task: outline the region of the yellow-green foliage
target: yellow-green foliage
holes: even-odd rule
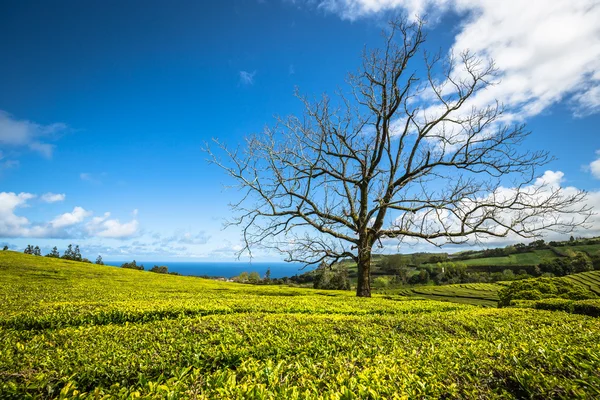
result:
[[[459,303],[470,304],[489,307],[497,307],[499,298],[498,293],[504,286],[500,283],[467,283],[463,284],[459,284],[428,286],[415,286],[411,288],[407,287],[403,288],[384,290],[379,292],[383,294],[396,294],[406,296],[415,296],[421,298]]]
[[[343,399],[484,398],[596,398],[600,397],[600,320],[586,316],[520,308],[494,309],[393,296],[364,299],[354,298],[351,293],[267,286],[252,286],[122,269],[23,255],[11,252],[0,253],[0,398],[224,398],[288,399],[311,398]]]
[[[499,299],[499,292],[514,284],[517,286],[524,284],[522,281],[503,281],[505,282],[487,283],[475,283],[457,284],[433,286],[415,286],[411,288],[398,288],[386,290],[381,290],[380,293],[388,295],[393,294],[408,296],[416,296],[421,298],[477,305],[491,307],[497,307]],[[591,271],[559,277],[551,278],[550,281],[560,285],[566,282],[578,286],[581,290],[588,291],[600,297],[600,271]],[[539,278],[543,281],[548,281],[548,278]],[[529,281],[536,281],[540,279],[527,280]]]

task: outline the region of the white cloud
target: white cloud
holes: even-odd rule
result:
[[[192,255],[187,252],[187,248],[183,247],[159,247],[143,242],[135,241],[130,243],[126,242],[118,246],[114,246],[103,244],[99,244],[96,242],[82,245],[82,250],[89,254],[99,254],[105,257],[119,260],[130,259],[138,259],[142,258],[158,260],[164,260],[164,257],[174,258],[189,257]],[[143,261],[138,264],[145,264]],[[153,265],[146,265],[147,268]],[[114,265],[109,262],[107,264]]]
[[[204,231],[200,231],[199,233],[195,234],[188,232],[179,232],[174,236],[170,239],[175,242],[187,244],[206,244],[211,237]]]
[[[57,194],[50,192],[44,194],[39,198],[44,202],[49,203],[60,202],[65,200],[66,196],[65,194]]]
[[[350,20],[355,20],[362,17],[370,16],[375,14],[400,8],[407,10],[407,14],[412,18],[415,16],[423,16],[430,11],[443,10],[447,9],[450,0],[321,0],[319,3],[319,8],[339,14],[342,18]]]
[[[108,175],[105,173],[95,174],[84,172],[83,172],[79,174],[80,179],[83,181],[89,182],[93,184],[98,185],[102,183],[102,178],[104,178]]]
[[[596,152],[599,157],[599,158],[589,164],[589,169],[591,173],[596,179],[600,179],[600,150]]]
[[[0,192],[0,237],[17,237],[22,236],[28,232],[27,228],[30,223],[28,219],[24,217],[15,215],[15,210],[20,207],[27,207],[27,201],[35,197],[35,195],[28,193],[21,193],[17,194],[12,192]]]
[[[104,216],[97,217],[93,217],[90,222],[89,221],[90,226],[95,226],[99,225],[110,217],[111,213],[110,212],[106,212],[102,215]]]
[[[239,71],[239,74],[240,82],[245,85],[253,85],[254,83],[254,78],[256,74],[256,71],[251,72],[243,71]]]
[[[580,117],[584,117],[596,113],[600,111],[600,85],[590,88],[577,94],[573,98],[576,106],[579,105],[574,111],[575,116]],[[596,82],[600,81],[600,79],[596,79]]]
[[[8,169],[17,168],[20,164],[21,163],[17,160],[4,160],[0,159],[0,171]]]
[[[212,250],[207,256],[219,259],[224,258],[237,258],[240,252],[244,247],[240,244],[234,244],[228,241],[224,241],[226,242],[222,246]]]
[[[534,184],[536,186],[559,187],[564,180],[564,173],[561,171],[555,171],[547,170],[541,177],[537,178]]]
[[[152,238],[157,239],[153,244],[156,246],[167,246],[175,244],[188,244],[199,245],[206,244],[210,240],[210,236],[204,231],[200,231],[197,233],[193,233],[188,231],[182,230],[174,232],[172,236],[163,237],[159,234],[155,234]]]
[[[138,233],[139,223],[135,218],[137,214],[134,209],[134,219],[128,222],[122,223],[117,219],[110,219],[111,214],[107,212],[101,217],[94,217],[87,225],[87,229],[90,235],[108,238],[117,238],[119,239],[131,237]]]
[[[500,186],[491,193],[483,194],[475,199],[463,198],[452,211],[448,209],[430,209],[412,213],[403,213],[391,223],[394,227],[416,232],[431,233],[449,231],[460,231],[462,225],[461,218],[465,218],[467,226],[471,226],[485,216],[486,221],[481,227],[501,236],[501,238],[488,235],[473,235],[469,237],[461,237],[457,241],[465,244],[482,243],[497,245],[519,242],[525,240],[520,236],[499,225],[512,226],[514,221],[523,221],[515,228],[522,231],[532,230],[546,239],[553,240],[562,238],[561,226],[568,227],[572,222],[582,223],[585,217],[579,214],[567,213],[553,213],[533,214],[528,210],[513,209],[495,210],[488,208],[475,206],[492,199],[496,204],[510,203],[516,198],[528,204],[541,204],[555,197],[559,188],[563,199],[577,194],[578,188],[564,185],[564,173],[560,171],[552,171],[548,170],[531,185],[518,188]],[[587,236],[600,234],[600,215],[594,214],[587,219],[586,224],[575,227],[574,234]],[[600,191],[591,191],[581,204],[570,209],[575,210],[585,205],[594,212],[600,209]],[[405,243],[413,245],[424,242],[414,238],[407,238]],[[440,238],[434,243],[443,244],[451,243],[450,239]],[[387,239],[385,244],[391,247],[397,240]],[[553,225],[557,229],[539,229]]]
[[[318,4],[321,8],[338,14],[343,18],[351,20],[391,10],[404,9],[409,16],[446,12],[450,10],[460,13],[463,18],[452,47],[455,54],[468,49],[483,57],[495,59],[500,71],[500,83],[477,95],[473,104],[483,105],[497,99],[509,108],[509,118],[522,119],[539,114],[553,104],[563,100],[570,100],[575,116],[585,116],[600,110],[600,22],[600,3],[595,0],[532,0],[528,1],[516,0],[499,1],[493,0],[323,0]]]
[[[19,166],[19,161],[17,160],[6,159],[3,152],[0,149],[0,171],[7,169],[10,169],[15,168]]]
[[[37,196],[29,193],[0,192],[0,237],[23,238],[27,237],[46,238],[69,238],[100,237],[122,239],[131,237],[138,233],[139,223],[135,217],[131,221],[122,223],[117,219],[110,219],[111,214],[107,212],[102,216],[90,218],[93,213],[78,206],[73,208],[71,212],[60,214],[48,222],[32,223],[25,217],[16,214],[17,209],[28,207],[27,202]],[[45,193],[42,198],[54,199],[65,198],[64,194]]]
[[[137,220],[133,220],[126,223],[120,223],[118,219],[111,219],[113,220],[108,220],[103,223],[103,229],[96,233],[97,236],[111,238],[123,238],[130,237],[136,234],[139,228],[139,224]]]
[[[28,149],[39,153],[48,158],[52,156],[54,145],[44,142],[53,136],[67,129],[66,125],[62,123],[56,123],[48,125],[42,125],[29,121],[16,119],[7,112],[0,110],[0,144],[4,147],[12,147],[18,149]]]
[[[51,226],[55,228],[62,228],[78,224],[84,221],[85,218],[89,217],[92,213],[78,206],[73,209],[72,213],[65,213],[54,218],[50,223]]]

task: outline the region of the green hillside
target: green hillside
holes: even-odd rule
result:
[[[475,258],[464,260],[460,260],[469,266],[476,266],[499,265],[507,266],[516,265],[538,265],[545,259],[558,257],[550,250],[533,250],[533,251],[501,257],[487,257]]]
[[[406,288],[384,290],[380,292],[385,295],[394,295],[411,296],[434,300],[447,301],[459,303],[478,305],[488,307],[496,307],[499,299],[497,294],[500,290],[508,285],[512,282],[500,282],[496,283],[476,283],[458,284],[434,286],[418,286]],[[592,271],[588,272],[574,274],[563,277],[559,277],[551,278],[554,280],[565,280],[584,287],[588,289],[595,294],[600,296],[600,271]]]
[[[389,266],[402,266],[408,268],[409,274],[415,274],[422,268],[435,269],[439,261],[457,262],[465,264],[468,272],[485,272],[490,273],[511,270],[516,274],[524,271],[529,274],[533,274],[535,267],[545,262],[567,257],[574,252],[582,252],[589,256],[596,267],[600,270],[600,238],[589,238],[574,241],[552,242],[536,246],[535,241],[517,250],[512,245],[504,248],[462,252],[453,254],[445,253],[418,253],[408,254],[374,255],[371,267],[373,276],[388,276],[393,275],[389,270]],[[356,279],[357,273],[357,266],[352,260],[343,260],[339,264],[348,269],[350,278]],[[495,251],[496,255],[490,256]],[[506,252],[511,254],[502,255]]]
[[[168,398],[335,399],[444,398],[448,399],[599,398],[600,392],[600,319],[579,315],[524,308],[487,308],[394,295],[379,295],[370,299],[354,297],[352,292],[321,291],[279,286],[254,286],[138,271],[32,256],[5,251],[0,256],[0,399],[45,398]],[[491,286],[480,286],[481,291],[491,291]]]
[[[562,278],[573,283],[583,286],[587,288],[594,293],[600,296],[600,271],[594,271],[590,272],[570,275]]]
[[[414,296],[427,299],[476,305],[488,307],[497,307],[498,299],[497,293],[504,285],[489,283],[471,283],[469,284],[460,284],[433,286],[418,286],[410,288],[391,289],[382,292],[386,294],[396,294],[406,296]]]

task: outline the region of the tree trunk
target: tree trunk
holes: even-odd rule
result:
[[[358,278],[357,289],[356,293],[357,297],[371,297],[370,267],[371,259],[371,252],[370,248],[368,249],[359,249],[358,260]]]

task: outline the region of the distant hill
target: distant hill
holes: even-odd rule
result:
[[[559,258],[568,256],[567,252],[583,252],[589,256],[597,269],[600,269],[600,236],[591,238],[581,238],[570,241],[556,241],[546,242],[542,240],[535,241],[528,244],[519,244],[504,247],[454,253],[434,252],[430,253],[426,252],[407,254],[374,255],[372,263],[372,275],[377,276],[389,275],[388,266],[401,265],[414,269],[433,267],[439,262],[460,262],[466,264],[468,272],[500,272],[509,269],[516,273],[522,270],[530,272],[539,264]],[[349,269],[351,277],[355,277],[357,268],[355,263],[349,259],[340,263]]]
[[[394,295],[418,297],[426,299],[476,305],[487,307],[497,307],[499,299],[498,294],[499,291],[510,284],[512,282],[499,282],[495,283],[471,283],[433,286],[418,286],[411,288],[404,288],[384,290],[379,292],[385,295]],[[600,296],[600,271],[591,271],[589,272],[579,273],[561,277],[550,278],[557,281],[565,280],[576,285],[581,286]]]

